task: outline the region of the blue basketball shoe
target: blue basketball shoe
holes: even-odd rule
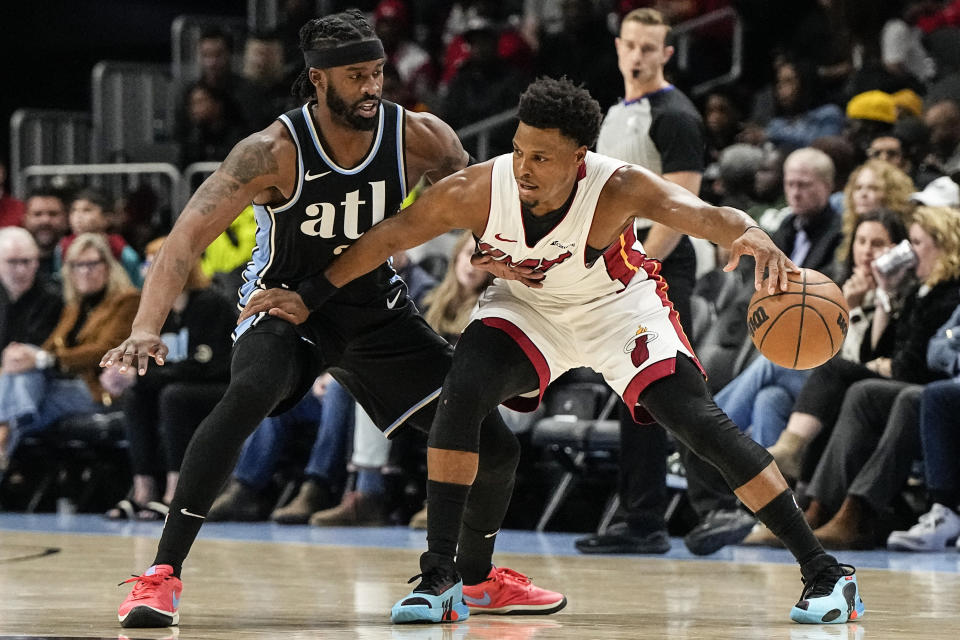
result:
[[[806,582],[799,601],[791,610],[790,617],[795,622],[806,624],[837,624],[858,620],[864,615],[865,609],[860,593],[854,567],[850,565],[838,564],[829,567],[819,573],[810,581]]]
[[[469,609],[463,600],[463,583],[453,564],[453,560],[427,552],[420,557],[421,573],[407,581],[412,582],[420,577],[421,582],[411,593],[396,603],[391,609],[391,620],[395,623],[443,623],[463,621],[469,617]]]

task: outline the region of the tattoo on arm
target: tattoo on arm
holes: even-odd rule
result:
[[[278,163],[271,151],[271,145],[260,142],[250,142],[239,146],[226,157],[221,169],[242,184],[246,184],[258,176],[272,174],[278,172]]]
[[[192,268],[190,262],[186,260],[180,259],[176,259],[174,266],[174,269],[177,274],[185,280],[189,275]]]
[[[219,204],[233,195],[242,186],[236,182],[224,180],[215,174],[201,184],[194,196],[193,204],[201,215],[207,215],[213,212]]]

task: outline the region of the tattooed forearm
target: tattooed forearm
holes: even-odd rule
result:
[[[262,175],[267,175],[276,173],[278,169],[278,163],[271,151],[271,145],[257,140],[252,140],[239,143],[225,160],[221,168],[226,173],[242,184],[248,183],[255,178]]]
[[[191,262],[179,257],[175,257],[174,268],[177,275],[185,280],[187,279],[192,269]]]
[[[214,211],[223,201],[232,197],[240,188],[240,184],[231,180],[226,180],[216,174],[214,174],[202,183],[195,193],[191,202],[191,206],[197,210],[201,215],[207,215]]]

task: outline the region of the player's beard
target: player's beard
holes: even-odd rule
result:
[[[366,95],[360,100],[350,105],[339,95],[333,87],[328,87],[326,94],[326,103],[332,114],[338,117],[355,129],[362,131],[373,131],[377,126],[379,118],[375,117],[365,117],[356,113],[356,108],[360,103],[371,100],[376,100],[378,104],[377,107],[378,113],[380,106],[380,98],[375,95]]]

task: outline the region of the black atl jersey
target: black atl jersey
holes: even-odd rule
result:
[[[348,169],[337,165],[328,151],[310,114],[312,102],[278,117],[287,128],[297,148],[297,178],[294,193],[288,201],[271,205],[253,205],[257,224],[256,245],[243,275],[245,282],[240,291],[240,306],[244,306],[255,289],[281,286],[293,289],[303,280],[321,273],[335,257],[345,250],[375,224],[398,211],[406,193],[403,108],[391,102],[382,101],[373,143],[366,156],[357,166]],[[360,304],[383,298],[383,293],[395,287],[400,279],[386,262],[372,272],[350,283],[337,293],[333,300],[341,303]]]

